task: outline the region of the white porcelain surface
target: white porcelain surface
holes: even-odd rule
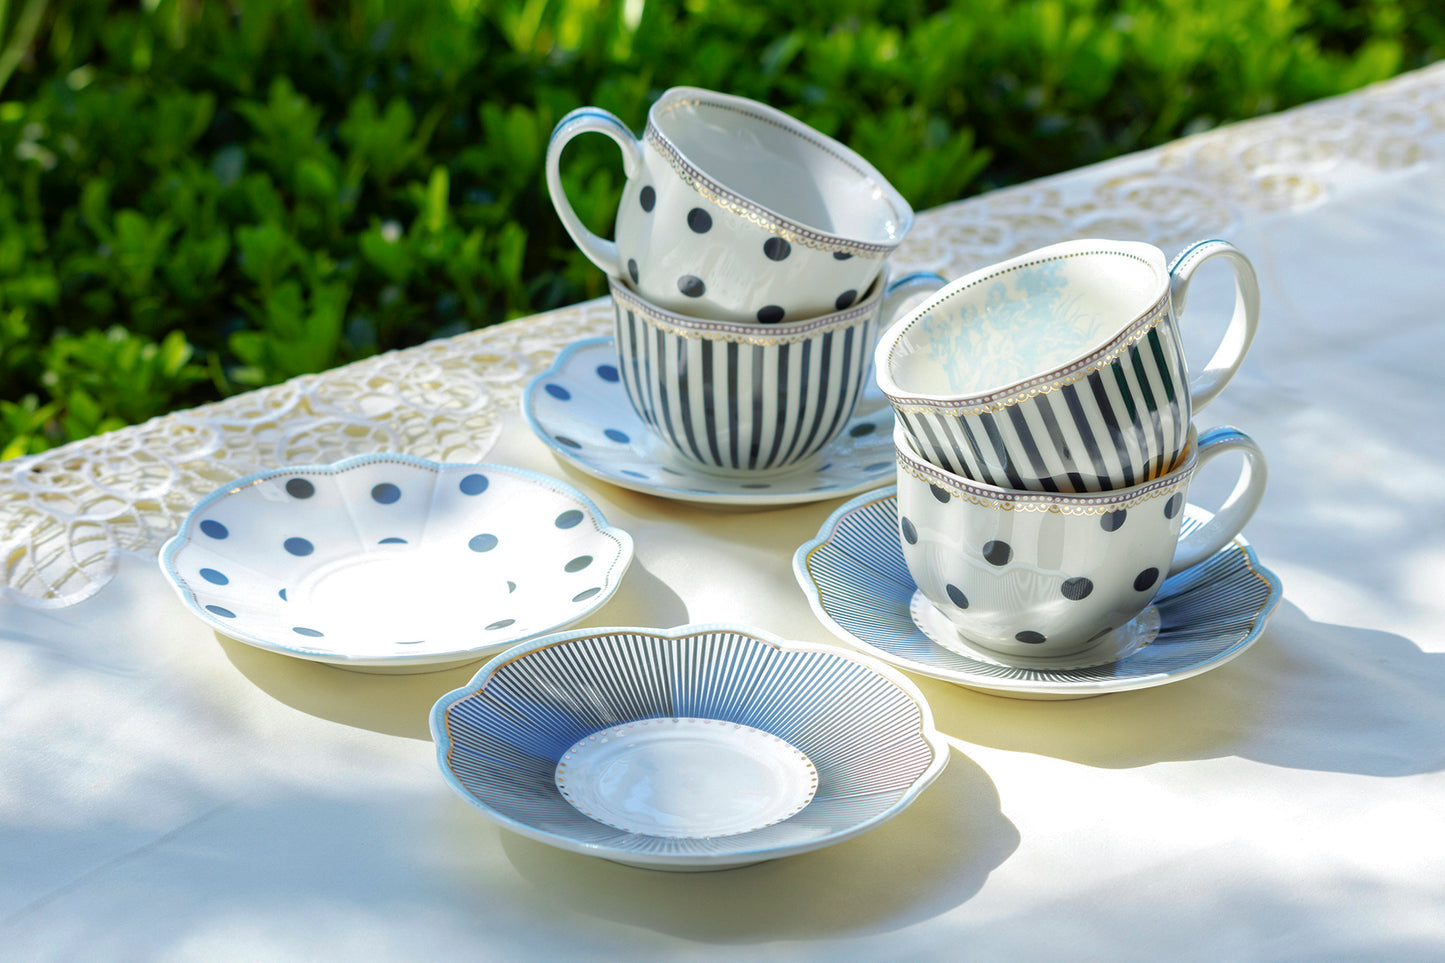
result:
[[[781,471],[724,476],[703,471],[664,442],[638,417],[624,390],[612,337],[579,340],[559,353],[551,369],[534,378],[523,395],[522,409],[533,431],[565,463],[593,477],[621,487],[670,499],[718,505],[761,507],[808,502],[854,494],[893,480],[896,470],[892,438],[893,414],[874,387],[865,384],[863,398],[835,439],[807,463]]]
[[[431,723],[443,775],[460,796],[502,827],[562,849],[648,868],[687,871],[724,869],[815,850],[861,834],[902,812],[945,766],[949,752],[919,691],[905,677],[877,661],[821,645],[785,641],[743,625],[713,624],[666,629],[614,628],[561,633],[513,647],[484,666],[467,686],[445,695],[432,710]]]
[[[1167,579],[1151,604],[1158,630],[1144,626],[1146,644],[1124,646],[1113,661],[1094,660],[1086,653],[1059,660],[1023,660],[936,642],[916,622],[911,609],[917,591],[897,538],[897,489],[889,487],[858,496],[835,511],[813,539],[801,546],[794,555],[794,574],[817,616],[837,637],[898,668],[992,694],[1025,699],[1073,699],[1140,689],[1181,681],[1228,663],[1254,644],[1283,595],[1279,579],[1259,562],[1247,540],[1238,535],[1218,552]],[[1182,531],[1188,535],[1209,524],[1214,515],[1194,505],[1185,505]]]
[[[1260,503],[1267,481],[1266,461],[1254,441],[1233,428],[1213,428],[1196,441],[1192,430],[1183,465],[1156,481],[1114,492],[1050,494],[1002,490],[946,473],[917,456],[901,428],[894,433],[899,463],[897,490],[899,536],[903,557],[920,591],[968,643],[1013,656],[1071,656],[1123,627],[1145,609],[1167,577],[1215,553],[1242,529]],[[1228,451],[1243,455],[1236,487],[1212,522],[1179,539],[1190,483],[1199,469]]]
[[[1259,284],[1248,258],[1228,241],[1210,240],[1191,245],[1168,267],[1162,251],[1150,244],[1090,239],[1049,246],[958,278],[883,333],[876,354],[877,377],[917,451],[947,471],[1000,487],[1045,491],[1099,491],[1129,487],[1162,475],[1178,463],[1193,415],[1218,394],[1245,360],[1259,320]],[[1234,270],[1235,310],[1212,359],[1191,373],[1178,326],[1194,271],[1215,257]]]
[[[586,736],[564,754],[556,769],[556,786],[566,800],[587,816],[630,833],[677,838],[726,836],[767,827],[800,812],[815,795],[819,778],[809,758],[794,746],[764,730],[741,724],[704,719],[644,719],[601,730]]]
[[[847,308],[866,292],[912,224],[913,214],[905,199],[867,161],[845,146],[765,104],[697,88],[673,88],[652,105],[641,140],[616,116],[595,106],[576,109],[561,120],[553,132],[546,159],[547,182],[557,214],[583,253],[611,277],[628,280],[649,301],[692,315],[741,322],[796,321]],[[598,237],[584,226],[565,196],[560,173],[562,150],[571,139],[587,131],[609,136],[622,151],[626,179],[616,220],[615,242]]]
[[[431,668],[472,661],[518,642],[577,622],[613,595],[633,555],[630,535],[607,524],[592,502],[569,484],[515,468],[484,464],[439,464],[399,454],[374,454],[321,466],[291,466],[247,476],[202,499],[161,553],[161,568],[192,612],[224,635],[283,654],[360,669]]]

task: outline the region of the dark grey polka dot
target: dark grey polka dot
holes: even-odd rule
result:
[[[1093,590],[1094,586],[1091,580],[1085,577],[1074,577],[1066,580],[1061,587],[1061,593],[1067,599],[1077,601],[1087,597]]]
[[[627,264],[627,269],[632,282],[635,284],[639,283],[639,273],[637,263],[635,259],[628,259]]]
[[[315,492],[315,487],[311,482],[303,478],[292,478],[286,482],[285,489],[290,496],[300,499],[306,499],[313,496]]]
[[[690,275],[684,275],[678,279],[678,288],[685,296],[694,298],[701,297],[705,292],[706,288],[704,283],[700,278]]]
[[[582,444],[567,436],[558,435],[553,437],[560,444],[566,447],[574,449],[582,449]]]
[[[1048,639],[1042,634],[1034,631],[1024,630],[1016,634],[1015,638],[1018,642],[1029,645],[1039,645],[1045,643]]]
[[[233,611],[217,605],[205,605],[206,611],[223,618],[235,618],[236,616]]]
[[[1106,627],[1097,633],[1088,640],[1090,643],[1098,641],[1108,634],[1113,631],[1113,627]]]
[[[601,587],[594,587],[583,591],[572,597],[572,601],[577,602],[584,601],[595,596],[601,592]]]
[[[382,483],[373,487],[371,494],[372,499],[380,504],[394,504],[401,496],[401,492],[398,486],[390,483]]]
[[[496,621],[486,626],[486,630],[493,631],[498,630],[515,624],[515,619],[508,618]]]
[[[712,226],[712,219],[709,213],[701,208],[692,208],[687,215],[687,222],[690,229],[699,234],[708,232]]]
[[[229,533],[228,529],[222,523],[209,519],[201,522],[199,527],[201,532],[209,537],[216,539],[224,539],[228,537]]]
[[[200,568],[199,573],[203,579],[213,584],[220,585],[225,585],[229,583],[229,578],[222,573],[214,569],[208,568]]]
[[[835,251],[832,255],[835,260],[844,261],[851,259],[853,254],[843,251]]]
[[[313,553],[314,549],[314,545],[307,539],[298,537],[292,537],[285,540],[283,544],[284,549],[289,553],[296,556],[301,557],[307,556]]]
[[[1127,511],[1123,509],[1108,512],[1101,516],[1100,523],[1104,531],[1109,532],[1117,531],[1125,522]]]
[[[853,304],[857,298],[857,290],[850,289],[844,292],[837,297],[835,304],[837,310],[844,310]]]
[[[1144,591],[1154,586],[1159,576],[1159,572],[1157,568],[1151,567],[1141,572],[1134,581],[1133,586],[1136,591]]]
[[[1164,514],[1167,519],[1173,519],[1179,512],[1183,506],[1184,502],[1184,496],[1182,492],[1177,492],[1168,499],[1164,508]]]
[[[949,598],[957,608],[965,609],[969,607],[969,602],[966,596],[959,588],[952,584],[945,584],[945,590]]]
[[[786,259],[791,252],[791,246],[788,241],[780,237],[770,237],[764,244],[763,249],[766,257],[774,261],[780,261]]]
[[[583,513],[579,510],[573,509],[561,513],[554,521],[555,526],[560,529],[569,529],[578,525],[583,519]]]
[[[992,540],[984,544],[982,551],[983,556],[991,565],[1002,566],[1008,563],[1012,555],[1011,546],[1006,542],[998,540]]]
[[[489,551],[495,548],[498,543],[498,539],[495,535],[488,533],[483,533],[475,536],[469,540],[468,546],[472,551],[480,553]]]
[[[938,502],[946,504],[950,501],[951,497],[950,493],[945,489],[935,484],[930,483],[930,491],[933,496]]]
[[[877,425],[871,422],[862,422],[851,427],[848,433],[850,437],[859,438],[874,434],[877,430]]]
[[[593,557],[589,555],[583,555],[572,559],[565,564],[564,570],[569,573],[574,573],[586,568],[593,562]]]
[[[468,495],[476,495],[485,491],[489,485],[489,481],[486,476],[479,474],[470,474],[460,479],[459,488],[462,493]]]
[[[781,322],[785,315],[785,311],[781,306],[775,305],[767,305],[757,311],[756,316],[759,322],[768,324]]]
[[[649,185],[642,187],[639,196],[639,201],[642,208],[645,212],[651,212],[655,206],[656,200],[656,194],[655,189]]]
[[[909,519],[905,517],[900,520],[901,531],[904,539],[910,544],[917,544],[918,538],[915,526]]]

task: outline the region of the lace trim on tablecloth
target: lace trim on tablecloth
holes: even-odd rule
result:
[[[501,415],[518,405],[522,389],[568,343],[610,331],[611,305],[600,300],[391,353],[0,464],[0,596],[32,607],[60,607],[90,597],[113,577],[122,553],[154,555],[197,501],[228,480],[281,464],[316,464],[366,452],[399,451],[439,461],[483,461],[500,432]],[[902,270],[933,270],[951,278],[1049,243],[1090,236],[1143,239],[1170,251],[1202,237],[1228,236],[1247,214],[1304,208],[1326,201],[1342,184],[1435,161],[1445,129],[1445,63],[1355,93],[1182,139],[1164,147],[922,212],[894,259]]]

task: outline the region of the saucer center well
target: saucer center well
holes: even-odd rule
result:
[[[510,590],[505,578],[490,567],[464,566],[443,555],[397,546],[395,550],[360,554],[329,563],[308,574],[289,596],[294,607],[319,613],[313,620],[328,625],[328,635],[344,633],[355,642],[395,643],[416,640],[434,641],[485,622],[503,609]]]
[[[668,838],[708,838],[748,832],[785,820],[808,805],[817,789],[817,771],[806,755],[781,738],[753,727],[721,720],[686,718],[654,718],[631,722],[597,732],[579,741],[563,755],[556,769],[556,784],[564,798],[587,817],[628,832]]]

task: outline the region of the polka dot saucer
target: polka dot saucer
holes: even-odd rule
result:
[[[612,597],[633,555],[632,538],[608,524],[591,501],[572,486],[536,473],[500,465],[435,463],[402,454],[369,454],[327,465],[277,468],[238,479],[201,500],[160,554],[160,567],[189,609],[218,632],[260,648],[352,669],[382,671],[431,671],[467,663],[579,621]]]
[[[1260,564],[1246,540],[1239,536],[1210,558],[1167,579],[1150,607],[1132,624],[1084,653],[1054,663],[1046,659],[1002,658],[968,646],[955,637],[941,644],[939,623],[918,612],[916,586],[904,560],[898,537],[896,487],[861,494],[836,510],[813,539],[797,549],[793,570],[816,615],[839,638],[896,667],[991,694],[1026,699],[1074,699],[1157,686],[1192,677],[1233,660],[1255,642],[1283,594],[1278,578]],[[1182,535],[1208,522],[1213,515],[1198,506],[1187,505]]]
[[[891,481],[897,471],[892,442],[893,413],[874,386],[866,390],[850,423],[813,463],[773,473],[731,476],[710,474],[687,462],[653,434],[629,403],[617,369],[617,353],[610,335],[577,341],[558,354],[553,366],[532,381],[523,396],[522,410],[535,433],[562,461],[595,478],[626,488],[670,499],[721,505],[763,507],[802,503],[852,495]]]

